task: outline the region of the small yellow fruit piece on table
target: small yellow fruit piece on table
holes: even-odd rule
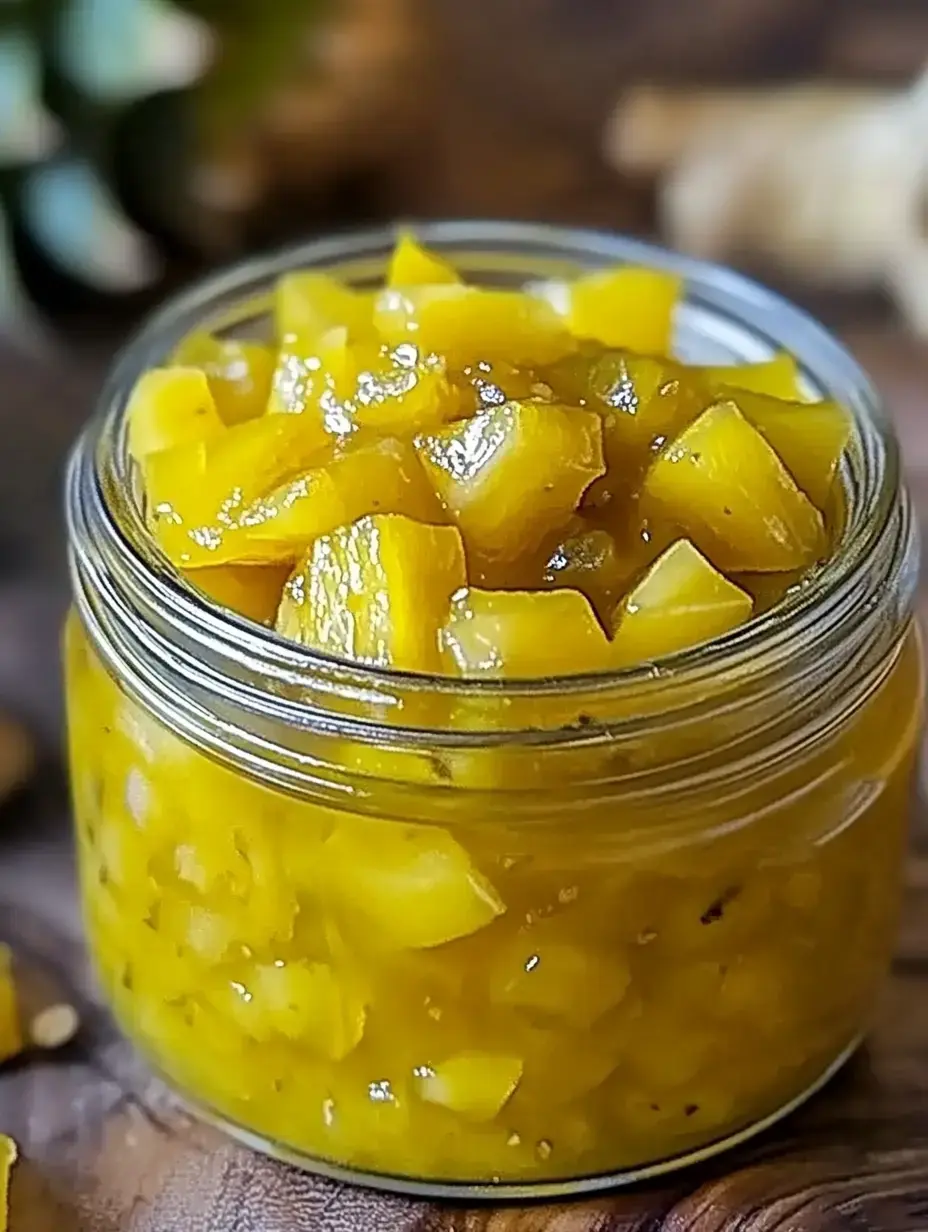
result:
[[[620,347],[647,354],[665,356],[671,351],[675,308],[681,297],[682,281],[678,276],[658,270],[630,267],[619,267],[578,278],[569,288],[570,301],[568,319],[570,330],[576,337],[598,341],[607,347]]]
[[[376,299],[373,325],[390,348],[405,343],[415,343],[423,354],[433,353],[444,358],[450,369],[462,369],[478,361],[504,361],[517,366],[551,363],[574,350],[576,343],[567,332],[561,318],[549,302],[521,291],[485,289],[461,285],[434,286],[384,290]]]
[[[403,232],[398,239],[388,269],[386,285],[392,288],[425,285],[447,285],[460,283],[461,279],[451,264],[419,243],[411,233]]]
[[[172,364],[199,368],[205,373],[220,417],[227,427],[254,418],[265,412],[277,356],[270,348],[256,342],[233,339],[222,339],[200,331],[185,338],[172,356]]]
[[[471,418],[417,438],[416,443],[421,461],[446,509],[460,528],[468,551],[489,559],[510,560],[535,547],[567,521],[588,485],[604,472],[601,420],[596,413],[531,402],[514,402],[481,410]]]
[[[278,342],[282,344],[295,337],[309,338],[316,337],[335,327],[345,327],[351,337],[369,332],[371,323],[371,301],[369,297],[350,288],[329,275],[314,271],[297,271],[283,276],[276,285],[274,307],[275,325]]]
[[[798,365],[794,357],[787,352],[780,352],[769,360],[756,363],[706,366],[694,369],[694,373],[702,375],[710,386],[750,391],[780,399],[797,401],[803,398]]]
[[[541,678],[606,670],[610,665],[610,643],[587,597],[576,590],[562,589],[532,592],[490,591],[468,588],[453,596],[450,615],[442,637],[446,658],[461,676],[519,679]]]
[[[190,367],[155,368],[143,374],[134,388],[126,411],[129,452],[138,462],[151,454],[177,446],[208,440],[222,433],[224,426],[218,414],[206,375],[201,369]]]
[[[0,1134],[0,1232],[7,1232],[9,1213],[9,1187],[11,1170],[17,1159],[18,1154],[16,1145],[13,1139],[4,1134]]]
[[[512,1096],[522,1076],[523,1064],[521,1058],[510,1055],[475,1051],[460,1053],[425,1068],[424,1072],[417,1075],[418,1096],[427,1102],[442,1106],[473,1121],[480,1122],[490,1121],[497,1115]]]
[[[645,507],[677,527],[722,570],[734,572],[776,572],[811,566],[822,556],[827,545],[821,515],[799,488],[773,449],[730,400],[715,404],[662,450],[648,472],[643,491]]]
[[[328,896],[348,918],[359,916],[369,924],[369,942],[375,947],[427,949],[479,931],[505,912],[505,905],[491,883],[474,866],[467,852],[448,832],[436,826],[414,825],[359,817],[345,818],[325,842],[322,856]]]
[[[809,402],[787,401],[757,393],[730,390],[726,395],[734,401],[744,416],[761,434],[778,455],[800,488],[820,511],[827,507],[843,454],[850,440],[852,427],[850,418],[846,410],[833,401]]]
[[[619,606],[614,618],[615,628],[612,651],[616,665],[642,663],[721,636],[751,618],[753,604],[751,597],[718,572],[688,540],[678,540],[660,556]]]
[[[161,548],[178,567],[190,568],[234,562],[235,550],[224,542],[227,533],[240,526],[243,513],[256,501],[287,480],[313,467],[331,443],[323,426],[308,416],[266,416],[225,429],[213,438],[148,455],[143,462],[147,518]]]
[[[450,597],[467,583],[461,538],[456,528],[424,525],[398,514],[368,516],[318,538],[285,587],[276,626],[281,635],[337,656],[385,667],[429,673],[441,671],[439,632],[447,620]]]
[[[12,954],[7,946],[0,944],[0,1062],[7,1060],[19,1054],[24,1049],[24,1039],[13,969]]]

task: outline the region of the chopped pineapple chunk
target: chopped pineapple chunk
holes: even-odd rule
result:
[[[744,416],[761,434],[778,455],[800,488],[818,509],[826,510],[842,457],[851,437],[851,420],[845,409],[830,400],[813,403],[787,401],[754,393],[738,391],[730,394]]]
[[[565,524],[589,484],[604,471],[601,421],[595,413],[523,401],[486,408],[467,420],[416,438],[419,456],[440,498],[460,528],[468,551],[489,559],[510,560],[541,543],[547,534]]]
[[[260,624],[272,625],[279,606],[282,591],[290,572],[288,565],[275,565],[265,566],[228,564],[189,571],[188,579],[195,588],[200,590],[212,601]]]
[[[553,923],[548,926],[525,930],[500,947],[494,957],[490,980],[490,996],[495,1003],[561,1018],[579,1028],[588,1028],[605,1013],[621,1003],[629,986],[631,974],[625,957],[618,953],[606,953],[565,940]]]
[[[497,1115],[512,1096],[521,1078],[523,1066],[521,1058],[515,1056],[476,1051],[459,1053],[439,1063],[425,1067],[422,1073],[418,1074],[418,1093],[424,1101],[440,1105],[475,1121],[490,1121]]]
[[[653,355],[667,355],[671,348],[674,311],[682,293],[682,281],[675,275],[658,270],[623,267],[583,276],[570,285],[570,304],[568,319],[571,330],[577,337],[594,340],[608,347],[618,347]]]
[[[314,538],[373,513],[400,513],[423,522],[439,524],[447,520],[410,442],[385,437],[344,451],[327,465],[309,470],[258,500],[243,513],[240,527],[227,534],[224,551],[234,552],[237,559],[264,562],[297,560]]]
[[[277,620],[277,630],[285,636],[337,656],[407,671],[438,672],[442,663],[438,634],[447,619],[452,595],[466,583],[465,564],[460,538],[456,528],[427,526],[400,515],[370,515],[319,538],[286,585]]]
[[[448,661],[465,677],[539,678],[605,670],[609,666],[610,644],[587,598],[578,591],[565,589],[533,592],[485,591],[469,588],[455,595],[442,639]]]
[[[809,566],[817,561],[826,547],[822,516],[797,486],[774,450],[740,413],[733,401],[716,403],[662,450],[648,472],[643,494],[647,505],[679,527],[720,569],[737,572],[779,572]]]
[[[444,362],[435,356],[425,354],[412,342],[402,343],[391,349],[371,343],[352,343],[345,327],[336,327],[309,343],[298,340],[283,346],[274,375],[268,409],[272,413],[308,414],[318,419],[332,436],[343,436],[363,427],[386,432],[408,432],[446,421],[459,411],[461,394],[447,379]]]
[[[173,364],[200,368],[206,374],[220,418],[228,427],[264,414],[267,405],[276,358],[274,351],[259,343],[234,339],[220,339],[202,331],[185,338],[172,357]]]
[[[490,882],[474,867],[465,849],[446,831],[436,826],[420,826],[354,817],[338,825],[323,847],[328,890],[335,903],[344,911],[356,913],[369,923],[371,944],[388,948],[430,948],[481,930],[505,911],[505,905]]]
[[[688,540],[679,540],[660,556],[621,604],[615,615],[613,651],[616,664],[629,664],[648,661],[721,636],[749,619],[752,613],[752,599],[715,569]]]
[[[786,352],[780,352],[769,360],[756,363],[708,366],[696,370],[713,386],[753,392],[785,400],[801,400],[803,396],[798,365],[794,357]]]
[[[323,428],[305,417],[267,416],[231,427],[210,440],[184,445],[148,456],[144,464],[147,516],[159,545],[175,564],[187,568],[221,564],[235,559],[234,551],[223,551],[226,534],[239,526],[244,512],[260,497],[317,463],[329,440]]]
[[[218,414],[206,375],[200,369],[188,367],[151,369],[140,378],[133,391],[126,411],[129,452],[138,462],[151,454],[177,446],[208,440],[223,432],[223,424]]]
[[[461,281],[454,267],[442,258],[419,243],[411,233],[404,232],[398,237],[387,273],[386,285],[391,288],[427,285],[457,284]]]
[[[519,291],[489,290],[461,285],[448,285],[384,291],[377,297],[373,323],[390,347],[413,343],[425,354],[443,355],[450,369],[462,369],[477,359],[491,362],[499,360],[517,364],[543,364],[552,362],[574,350],[574,344],[555,310],[544,300]]]
[[[371,329],[371,305],[369,297],[353,290],[326,274],[314,271],[298,271],[284,276],[278,281],[275,292],[275,323],[278,342],[282,344],[293,338],[313,338],[335,327],[344,327],[352,337],[363,335]]]

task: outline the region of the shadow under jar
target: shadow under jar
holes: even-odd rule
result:
[[[476,282],[512,286],[624,261],[680,270],[688,285],[677,328],[677,351],[702,363],[763,359],[776,347],[793,352],[810,387],[847,405],[856,424],[842,473],[844,509],[832,559],[808,584],[732,635],[651,666],[610,675],[505,685],[422,678],[331,660],[200,600],[158,551],[146,530],[126,451],[123,412],[132,383],[194,327],[260,335],[274,278],[293,267],[323,267],[359,286],[379,281],[394,238],[387,231],[318,242],[224,273],[165,306],[123,353],[71,462],[67,490],[74,605],[66,631],[68,722],[84,911],[96,967],[123,1029],[186,1098],[249,1143],[313,1170],[400,1190],[472,1196],[584,1192],[672,1168],[732,1144],[784,1114],[827,1079],[860,1041],[892,949],[921,701],[921,656],[912,618],[918,551],[894,441],[863,372],[821,327],[775,296],[728,272],[617,238],[526,225],[427,225],[421,234]]]

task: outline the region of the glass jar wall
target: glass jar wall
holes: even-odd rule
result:
[[[126,351],[71,465],[68,496],[75,602],[65,638],[72,777],[86,923],[98,971],[122,1027],[185,1096],[249,1140],[309,1167],[423,1192],[565,1192],[615,1184],[720,1148],[785,1112],[824,1080],[860,1040],[891,952],[921,700],[920,650],[910,621],[916,551],[894,449],[863,375],[836,342],[800,313],[732,274],[604,237],[526,227],[458,224],[422,229],[477,280],[516,283],[625,259],[680,267],[689,282],[679,341],[692,359],[753,359],[780,345],[797,354],[808,380],[849,406],[857,426],[844,477],[848,507],[836,557],[810,585],[721,645],[678,654],[659,669],[502,688],[407,677],[330,661],[204,603],[174,573],[144,532],[125,456],[121,414],[131,382],[193,326],[257,329],[273,276],[295,265],[320,265],[363,282],[378,279],[391,242],[386,234],[322,243],[223,275],[168,306]]]

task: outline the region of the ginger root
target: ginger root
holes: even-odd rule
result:
[[[605,155],[623,173],[658,177],[661,223],[670,244],[707,259],[757,262],[825,287],[888,290],[913,329],[928,335],[928,74],[906,91],[819,85],[760,90],[690,91],[632,90],[619,104],[605,131]]]

